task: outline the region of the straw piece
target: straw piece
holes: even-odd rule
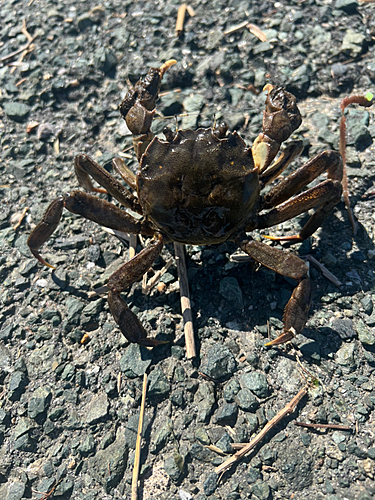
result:
[[[131,496],[131,500],[138,500],[138,480],[140,465],[141,440],[142,436],[145,404],[147,385],[147,373],[144,374],[143,384],[141,404],[140,411],[138,429],[136,443],[135,453],[133,474],[132,479]]]
[[[189,290],[188,279],[185,261],[184,245],[179,243],[174,243],[175,255],[179,280],[180,286],[180,294],[181,306],[184,324],[184,328],[186,348],[186,354],[188,359],[196,357],[196,353],[194,337],[193,322],[190,299]]]

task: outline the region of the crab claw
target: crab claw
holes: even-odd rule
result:
[[[259,169],[260,173],[264,172],[273,160],[279,151],[281,143],[285,141],[300,125],[302,120],[300,113],[296,104],[296,98],[282,87],[273,86],[269,84],[263,88],[268,92],[266,100],[266,107],[263,118],[263,132],[255,139],[252,149],[255,165]]]
[[[173,59],[171,59],[162,64],[162,65],[159,69],[161,78],[162,78],[167,70],[175,64],[177,63],[177,61]]]

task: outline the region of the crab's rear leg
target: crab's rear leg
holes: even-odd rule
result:
[[[303,240],[310,236],[318,229],[340,199],[342,191],[342,178],[343,168],[340,154],[334,151],[324,151],[309,161],[280,182],[260,200],[260,209],[274,208],[266,214],[258,216],[257,228],[261,229],[275,225],[290,219],[312,208],[318,208],[298,234],[284,237],[270,237],[270,239]],[[328,179],[296,196],[291,197],[326,171]]]
[[[284,326],[283,333],[277,338],[266,344],[268,346],[276,345],[284,343],[292,339],[295,334],[301,333],[307,321],[311,300],[311,284],[308,275],[308,268],[302,259],[291,253],[271,247],[263,243],[254,241],[242,240],[240,244],[241,249],[258,262],[281,275],[297,280],[299,282],[285,308],[283,319]]]
[[[146,346],[153,346],[165,343],[166,342],[153,339],[148,339],[146,331],[137,317],[128,307],[126,303],[121,297],[121,293],[133,284],[141,279],[143,275],[147,272],[162,250],[163,244],[163,239],[161,235],[148,246],[145,248],[131,260],[127,262],[117,271],[110,277],[107,285],[108,291],[108,302],[110,310],[121,331],[128,340],[135,343]]]
[[[32,254],[44,265],[53,268],[55,267],[44,260],[39,253],[40,247],[47,241],[58,226],[64,208],[73,213],[80,215],[101,225],[109,228],[125,232],[152,236],[154,234],[152,229],[145,221],[136,219],[111,203],[84,192],[75,190],[60,197],[53,201],[48,207],[40,223],[34,228],[29,237],[27,243]]]

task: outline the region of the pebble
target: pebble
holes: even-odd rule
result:
[[[148,389],[148,393],[147,391],[148,396],[165,396],[169,393],[170,389],[170,385],[165,375],[161,369],[155,368],[150,374],[148,378],[149,384]]]
[[[184,469],[184,461],[182,457],[179,453],[175,452],[174,451],[173,455],[168,456],[164,461],[164,468],[166,472],[173,482],[177,483]]]
[[[3,105],[4,111],[7,116],[11,119],[15,121],[20,122],[24,121],[31,109],[27,104],[22,103],[14,101],[15,102],[5,102]]]
[[[45,385],[36,389],[33,394],[30,400],[28,406],[28,416],[33,419],[37,419],[39,417],[43,416],[47,410],[52,398],[52,393],[51,388]]]
[[[255,394],[258,398],[266,398],[269,394],[268,382],[263,372],[249,372],[244,374],[240,378],[240,383],[243,389],[248,389]]]
[[[242,292],[238,283],[237,279],[233,277],[225,277],[220,281],[219,292],[226,301],[228,301],[228,306],[236,310],[242,310],[244,306]]]
[[[352,368],[356,365],[355,356],[356,350],[354,342],[349,344],[343,344],[341,348],[337,351],[335,358],[336,362],[340,365],[346,367]]]
[[[269,500],[271,497],[271,491],[269,485],[265,482],[258,482],[253,485],[251,489],[252,493],[260,500]]]
[[[235,372],[237,365],[234,357],[227,347],[220,344],[216,344],[209,348],[205,356],[203,357],[200,369],[202,373],[215,380],[223,380],[229,377]]]
[[[126,349],[124,354],[120,360],[120,368],[126,377],[131,378],[136,378],[143,375],[151,364],[152,356],[152,352],[141,346],[132,342]]]
[[[375,334],[368,328],[367,327],[364,322],[360,319],[357,323],[356,328],[358,335],[358,337],[360,341],[363,345],[372,346],[375,344]]]
[[[109,405],[108,398],[106,394],[102,393],[93,398],[86,406],[83,416],[85,422],[90,425],[93,425],[101,421],[107,417],[108,413]]]
[[[212,495],[215,491],[217,487],[218,481],[218,476],[215,472],[211,472],[206,479],[203,484],[203,490],[205,495]]]
[[[338,318],[333,321],[331,326],[334,331],[339,335],[342,340],[348,340],[354,338],[356,335],[355,329],[354,329],[352,320],[348,319],[344,319]]]
[[[110,445],[106,449],[98,451],[95,456],[89,459],[90,472],[105,488],[108,491],[117,486],[122,479],[126,468],[128,456],[128,449],[123,429],[119,429],[116,436],[116,440]],[[108,473],[109,469],[111,471],[110,476]]]

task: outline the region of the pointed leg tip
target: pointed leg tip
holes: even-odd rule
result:
[[[278,336],[277,338],[270,341],[265,344],[265,347],[272,347],[276,345],[280,345],[285,343],[291,340],[295,337],[295,334],[291,331],[287,331]]]
[[[43,265],[52,269],[56,269],[56,266],[54,266],[46,261],[39,253],[39,252],[35,250],[30,248],[30,250],[33,256]]]
[[[260,235],[264,238],[274,241],[302,241],[302,238],[298,235],[282,236],[280,237],[268,235]]]

